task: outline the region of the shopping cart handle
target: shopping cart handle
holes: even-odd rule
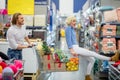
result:
[[[29,45],[28,48],[31,48],[37,45],[35,44],[31,45]]]

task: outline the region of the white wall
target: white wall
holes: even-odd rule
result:
[[[45,5],[35,5],[35,15],[39,15],[43,14],[47,15],[47,6]]]
[[[73,0],[60,0],[60,13],[63,14],[73,14]]]
[[[5,9],[5,0],[0,0],[0,9]]]

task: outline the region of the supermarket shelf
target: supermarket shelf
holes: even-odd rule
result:
[[[101,52],[98,54],[102,55],[111,57],[112,56],[116,53],[113,52],[105,53],[106,52]]]
[[[103,38],[120,38],[120,36],[100,36],[101,40]]]
[[[120,23],[116,22],[112,23],[101,23],[101,27],[104,25],[108,24],[111,25],[116,25],[120,26]]]
[[[39,29],[46,29],[46,27],[38,26],[33,26],[35,27],[31,26],[26,26],[26,29],[30,29],[34,30]]]

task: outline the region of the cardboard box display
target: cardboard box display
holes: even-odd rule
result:
[[[44,71],[55,71],[55,64],[53,62],[49,62],[43,61],[43,67]]]
[[[66,63],[55,63],[55,67],[56,71],[66,71]]]
[[[54,62],[53,56],[51,55],[43,55],[42,58],[43,56],[43,61],[48,62]]]

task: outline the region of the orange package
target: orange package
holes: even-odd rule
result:
[[[104,36],[116,36],[116,25],[104,25],[102,29],[103,35]]]

